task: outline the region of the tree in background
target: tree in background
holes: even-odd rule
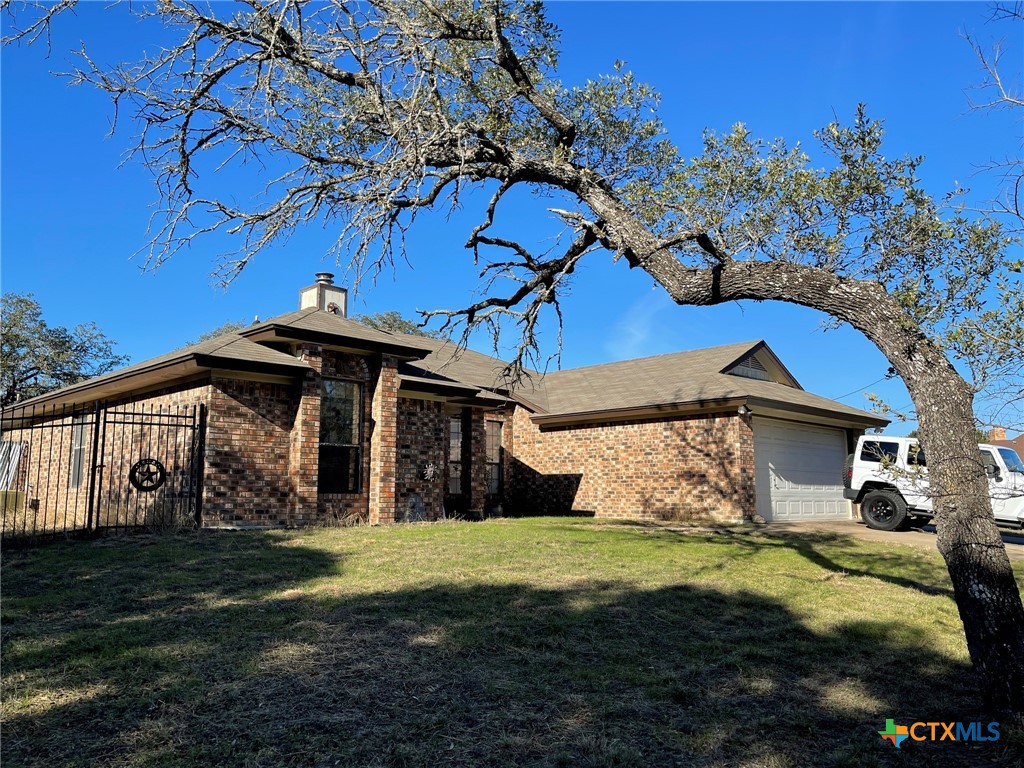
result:
[[[414,335],[432,338],[444,338],[438,330],[432,330],[422,327],[415,321],[409,320],[403,317],[396,311],[386,311],[367,315],[359,315],[354,318],[357,322],[375,329],[394,333]]]
[[[422,336],[430,338],[443,338],[438,331],[424,329],[416,322],[403,317],[396,311],[387,311],[368,315],[359,315],[352,319],[369,327],[389,332],[396,333]],[[203,333],[195,340],[182,346],[188,346],[210,340],[222,335],[241,331],[251,325],[243,320],[227,322],[216,328]]]
[[[115,354],[113,341],[106,337],[93,322],[80,324],[73,329],[49,326],[42,316],[42,310],[31,294],[5,293],[2,297],[2,311],[0,319],[0,404],[6,406],[111,371],[128,362],[127,356]]]
[[[224,334],[235,333],[246,328],[250,324],[241,319],[236,321],[229,321],[209,331],[202,333],[193,341],[187,342],[184,346],[189,346],[213,339]]]
[[[404,258],[405,236],[423,212],[474,207],[481,215],[465,242],[487,285],[485,296],[460,308],[428,311],[447,330],[514,325],[522,340],[507,373],[513,380],[538,351],[536,329],[544,312],[560,313],[559,302],[579,265],[602,259],[646,272],[679,305],[710,305],[737,300],[782,301],[814,308],[858,329],[882,351],[913,397],[934,492],[938,543],[948,567],[972,660],[992,709],[1019,720],[1024,712],[1024,607],[988,500],[988,485],[975,437],[974,382],[965,381],[953,363],[978,366],[971,374],[985,378],[986,357],[970,357],[987,343],[986,300],[1000,285],[1019,288],[1018,265],[1006,256],[1011,239],[996,220],[971,216],[920,188],[917,157],[891,158],[882,151],[883,127],[859,108],[850,124],[830,123],[817,134],[816,158],[781,140],[761,141],[740,124],[724,135],[705,133],[702,154],[686,159],[668,139],[657,115],[658,95],[623,68],[580,86],[564,86],[556,77],[559,37],[539,2],[370,0],[360,3],[290,1],[202,6],[170,0],[139,12],[157,17],[179,40],[133,66],[102,68],[85,59],[76,79],[106,90],[123,106],[136,105],[143,135],[138,157],[154,171],[167,215],[154,232],[153,264],[175,254],[201,233],[220,230],[239,236],[240,248],[223,261],[221,273],[229,281],[262,249],[314,220],[337,226],[340,246],[359,270],[378,270]],[[206,190],[205,181],[217,165],[251,157],[274,158],[274,178],[250,207]],[[525,188],[549,209],[552,232],[526,231],[502,217],[507,196]],[[40,6],[14,36],[43,35],[52,16],[74,3]],[[1020,304],[1008,303],[1001,321],[1010,328],[1023,325]]]

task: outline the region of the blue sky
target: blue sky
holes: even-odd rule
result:
[[[1021,71],[1019,28],[990,22],[985,3],[621,3],[561,2],[549,6],[550,18],[563,30],[562,79],[573,84],[611,70],[614,60],[625,60],[638,78],[653,83],[663,96],[661,113],[673,139],[688,155],[697,152],[703,128],[723,131],[741,120],[757,135],[813,145],[812,132],[837,117],[848,121],[860,101],[888,127],[888,154],[925,154],[922,181],[934,195],[962,184],[979,201],[995,194],[997,178],[976,174],[979,165],[1020,151],[1021,130],[1013,115],[970,112],[965,91],[982,78],[978,63],[959,33],[966,29],[988,43],[1008,36],[1005,62]],[[68,70],[71,50],[83,41],[98,63],[130,62],[140,50],[160,43],[161,30],[96,1],[56,24],[49,59],[44,46],[5,49],[2,54],[0,213],[3,291],[33,291],[50,323],[68,325],[93,319],[135,362],[169,350],[226,321],[267,317],[297,308],[297,292],[320,269],[345,272],[324,257],[334,240],[329,229],[311,228],[261,256],[225,291],[211,279],[223,241],[203,241],[152,273],[142,273],[147,222],[156,196],[148,171],[125,155],[134,140],[130,125],[108,136],[113,110],[107,97],[87,88],[72,87],[50,73]],[[749,303],[708,308],[676,308],[649,278],[607,258],[582,267],[567,300],[561,366],[570,367],[764,337],[808,390],[866,408],[863,391],[877,392],[898,408],[910,402],[900,383],[882,381],[888,365],[878,352],[852,328],[823,332],[821,314],[793,306]],[[410,317],[417,310],[463,305],[479,285],[463,243],[473,218],[437,215],[419,227],[409,246],[410,266],[386,275],[354,296],[354,314],[395,309]],[[555,352],[554,333],[544,336],[546,351]],[[542,211],[545,201],[522,201]]]

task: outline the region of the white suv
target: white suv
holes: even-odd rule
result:
[[[928,492],[927,462],[916,438],[864,435],[858,441],[856,452],[848,456],[844,472],[844,497],[860,504],[861,517],[869,527],[881,530],[894,530],[907,525],[915,518],[931,518],[934,514],[932,500]],[[1024,528],[1024,464],[1016,452],[1007,447],[983,444],[978,447],[988,475],[994,516],[998,524]]]

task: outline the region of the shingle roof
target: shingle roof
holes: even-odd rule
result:
[[[421,337],[384,331],[368,327],[353,320],[312,307],[280,315],[252,325],[239,332],[243,337],[255,337],[269,331],[279,330],[285,333],[289,330],[337,337],[339,343],[345,341],[354,342],[353,346],[359,347],[368,345],[372,348],[382,348],[388,351],[407,354],[413,357],[422,357],[432,349],[424,344]]]
[[[672,405],[695,404],[737,399],[755,399],[780,406],[831,412],[838,417],[864,422],[881,424],[886,421],[875,415],[808,392],[799,387],[722,373],[767,345],[762,341],[748,341],[727,345],[557,371],[545,374],[530,371],[527,379],[511,390],[512,397],[523,402],[544,418]],[[459,351],[455,344],[442,340],[424,339],[434,349],[425,359],[406,364],[409,375],[433,375],[495,391],[509,392],[509,387],[500,375],[506,363],[499,359],[470,350]]]
[[[720,399],[733,389],[728,380],[720,381],[712,377],[754,348],[759,342],[746,342],[724,346],[648,357],[565,370],[550,373],[544,378],[549,413],[570,413],[686,402],[704,399]],[[728,375],[727,379],[739,378]]]
[[[504,360],[460,347],[450,341],[377,330],[340,316],[309,308],[274,317],[234,333],[225,334],[33,399],[30,403],[57,399],[79,401],[98,388],[106,393],[132,390],[132,381],[170,375],[173,370],[180,376],[202,368],[250,369],[255,368],[302,373],[309,369],[306,363],[251,339],[312,336],[338,346],[381,350],[405,358],[398,371],[414,389],[435,385],[452,393],[468,392],[467,387],[507,395],[524,404],[536,414],[551,417],[752,398],[791,408],[823,411],[860,422],[883,423],[877,416],[804,391],[799,387],[730,375],[722,372],[765,346],[764,342],[754,341],[558,371],[543,375],[532,370],[513,387],[503,378]]]
[[[562,415],[736,399],[755,398],[785,406],[830,411],[838,415],[860,420],[884,421],[875,415],[805,391],[801,388],[729,374],[723,372],[764,346],[760,340],[691,351],[680,352],[554,372],[544,378],[548,415]]]
[[[260,366],[284,371],[291,370],[302,372],[309,370],[309,366],[292,356],[246,339],[235,332],[230,332],[87,380],[13,405],[17,407],[52,401],[75,402],[87,402],[92,396],[92,391],[103,388],[108,393],[105,397],[121,391],[130,392],[133,386],[132,379],[179,365],[192,364],[193,369],[223,366],[229,368]],[[124,387],[115,387],[123,379]]]
[[[441,339],[423,338],[419,341],[432,349],[430,354],[423,359],[407,364],[409,372],[421,376],[428,375],[437,376],[481,388],[506,393],[510,392],[515,398],[526,401],[536,407],[546,411],[546,397],[541,374],[534,371],[527,371],[528,377],[512,388],[502,375],[507,363],[497,358],[461,347],[450,341]]]

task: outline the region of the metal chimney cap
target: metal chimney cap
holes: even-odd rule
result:
[[[319,272],[315,274],[317,284],[333,285],[334,274],[329,272]]]

